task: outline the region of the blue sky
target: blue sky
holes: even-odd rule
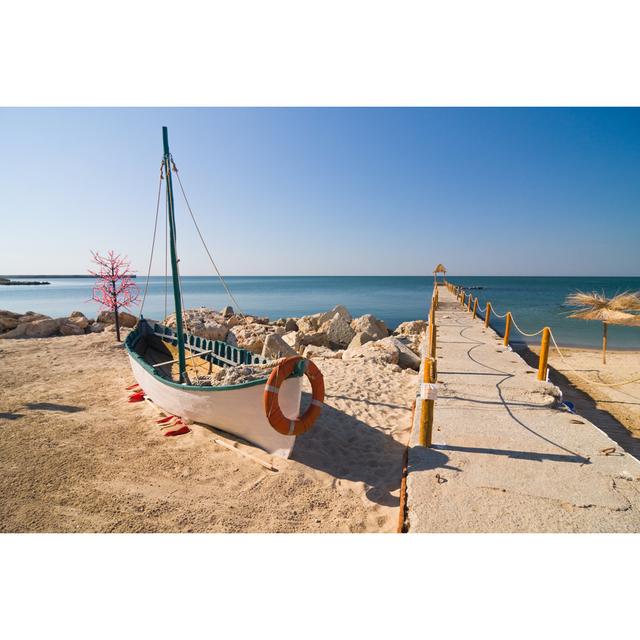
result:
[[[161,125],[169,126],[171,149],[199,224],[221,269],[227,274],[417,275],[430,272],[435,263],[444,262],[453,275],[640,275],[640,109],[443,109],[437,108],[357,109],[0,109],[0,220],[0,273],[84,273],[89,265],[89,251],[114,249],[129,255],[136,270],[146,272],[152,234],[159,165],[162,153]],[[178,243],[184,275],[211,274],[211,269],[177,191]],[[152,273],[163,273],[163,239]]]

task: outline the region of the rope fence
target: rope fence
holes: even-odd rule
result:
[[[505,319],[504,345],[508,347],[511,326],[523,336],[530,337],[542,336],[538,370],[538,380],[547,380],[549,347],[551,343],[568,370],[582,380],[594,386],[603,387],[618,387],[640,382],[640,377],[621,382],[610,383],[598,382],[585,377],[578,372],[568,363],[557,342],[550,327],[545,327],[533,333],[525,332],[519,327],[510,311],[503,314],[497,313],[491,303],[487,302],[485,308],[478,307],[478,298],[476,297],[472,307],[472,294],[467,295],[462,287],[454,285],[449,282],[444,282],[448,289],[457,299],[467,311],[472,312],[475,320],[478,309],[484,315],[484,326],[489,328],[491,314],[500,319]]]

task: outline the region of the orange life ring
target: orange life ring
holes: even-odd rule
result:
[[[316,365],[310,360],[305,359],[300,356],[295,356],[284,359],[273,369],[266,384],[263,398],[265,413],[270,424],[278,432],[285,435],[299,435],[309,430],[317,419],[322,409],[324,398],[324,382],[322,374]],[[283,413],[279,405],[278,396],[282,382],[289,377],[298,363],[302,360],[306,360],[305,374],[311,383],[312,391],[312,398],[310,406],[304,414],[296,419],[287,418]]]

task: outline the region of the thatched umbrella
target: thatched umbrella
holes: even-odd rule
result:
[[[437,283],[437,274],[442,272],[443,276],[443,280],[446,281],[446,270],[445,266],[441,263],[439,263],[435,268],[433,272],[434,278],[434,283],[438,284]]]
[[[640,292],[633,293],[625,292],[610,298],[596,292],[589,293],[575,292],[567,297],[565,303],[571,306],[580,307],[577,311],[572,313],[567,317],[588,320],[595,320],[603,322],[603,364],[606,364],[607,330],[608,324],[631,325],[640,325],[640,316],[628,312],[640,310]]]

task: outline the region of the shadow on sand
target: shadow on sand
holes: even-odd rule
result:
[[[297,438],[290,458],[309,467],[328,473],[335,478],[364,483],[367,487],[366,496],[372,502],[391,507],[399,507],[399,497],[390,494],[400,488],[402,473],[402,463],[405,446],[389,435],[344,412],[326,404],[313,429]]]

